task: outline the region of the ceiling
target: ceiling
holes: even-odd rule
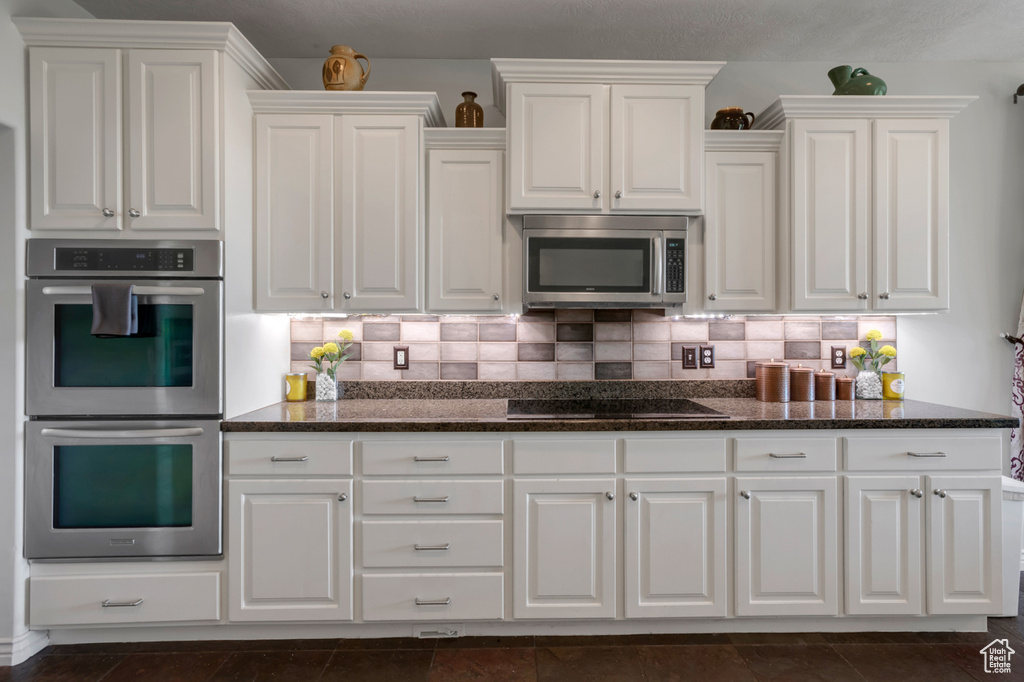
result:
[[[757,61],[1024,61],[1024,2],[1016,0],[606,0],[239,0],[74,0],[98,19],[232,21],[267,58],[324,58],[332,44],[343,43],[377,58],[479,59],[503,57]]]

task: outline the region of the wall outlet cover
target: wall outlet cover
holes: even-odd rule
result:
[[[409,348],[406,346],[394,346],[394,369],[409,369]]]
[[[682,350],[682,365],[683,369],[698,369],[698,349],[694,346],[684,346]]]
[[[831,361],[831,369],[844,369],[846,366],[847,354],[847,350],[845,346],[832,346],[830,355]]]
[[[714,345],[702,346],[700,348],[700,354],[699,359],[701,368],[714,368],[715,364],[714,357]]]

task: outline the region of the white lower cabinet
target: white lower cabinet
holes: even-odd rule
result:
[[[504,596],[502,573],[453,574],[387,574],[365,575],[362,579],[363,618],[367,621],[453,620],[502,619],[504,611],[503,606]]]
[[[726,518],[726,478],[706,479],[654,479],[626,478],[625,485],[629,500],[625,501],[625,531],[623,549],[625,560],[625,617],[630,618],[671,617],[724,617],[727,611]]]
[[[353,565],[352,554],[352,481],[347,479],[287,480],[229,480],[227,487],[229,568],[228,618],[232,621],[298,621],[349,620],[353,619],[352,600]]]
[[[513,616],[517,619],[548,618],[614,618],[616,602],[616,523],[615,478],[581,480],[517,479],[513,485]]]

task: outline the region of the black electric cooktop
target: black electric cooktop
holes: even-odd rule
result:
[[[576,399],[564,400],[508,399],[507,418],[512,419],[729,419],[728,415],[706,407],[688,399],[671,398],[667,399]]]

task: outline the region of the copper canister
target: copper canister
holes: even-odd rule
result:
[[[836,399],[842,401],[850,401],[854,400],[854,381],[853,377],[847,376],[838,376],[836,379]]]
[[[836,378],[834,373],[822,370],[814,374],[815,392],[816,400],[821,401],[834,401],[836,398]]]
[[[768,361],[770,362],[760,362],[755,364],[755,375],[757,399],[764,402],[789,402],[790,396],[789,364],[782,362]]]
[[[802,402],[815,400],[814,380],[812,368],[799,365],[794,368],[790,368],[790,397],[792,401],[797,401]]]

